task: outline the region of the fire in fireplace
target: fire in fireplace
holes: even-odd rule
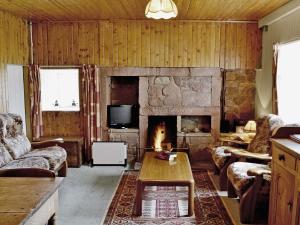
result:
[[[154,140],[154,147],[155,151],[161,151],[162,149],[162,142],[165,140],[166,136],[166,125],[163,121],[162,123],[159,123],[156,127],[154,131],[154,138],[153,136]]]
[[[175,116],[149,116],[148,133],[148,145],[156,151],[169,150],[169,151],[173,148],[171,147],[176,147],[177,139],[177,117]]]

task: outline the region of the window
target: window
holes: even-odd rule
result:
[[[80,111],[79,102],[79,69],[40,69],[41,89],[41,103],[42,111]]]
[[[299,62],[300,56],[300,41],[298,41],[280,45],[278,51],[277,81],[278,105],[278,113],[283,119],[287,123],[300,123],[300,105],[297,100],[300,95],[300,66]]]

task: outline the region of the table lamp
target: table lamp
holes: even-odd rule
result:
[[[245,126],[244,129],[245,132],[251,133],[255,133],[256,131],[256,122],[252,120],[249,120]]]

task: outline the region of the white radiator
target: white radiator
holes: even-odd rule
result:
[[[92,149],[92,166],[95,165],[121,165],[126,166],[127,156],[127,144],[123,142],[93,142]]]

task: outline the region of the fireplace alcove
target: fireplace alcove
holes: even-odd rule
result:
[[[220,118],[221,110],[220,105],[222,81],[221,68],[100,68],[102,88],[102,116],[101,120],[102,132],[102,140],[116,140],[128,142],[130,146],[136,146],[129,149],[130,153],[139,161],[141,160],[146,148],[149,147],[148,135],[149,133],[149,118],[154,116],[165,117],[172,116],[177,119],[177,132],[176,136],[177,142],[173,144],[178,148],[182,147],[183,140],[187,141],[191,147],[191,157],[197,160],[198,156],[197,152],[212,142],[210,128],[218,132],[220,129]],[[111,97],[112,85],[111,81],[113,77],[127,77],[128,79],[135,78],[135,89],[139,92],[135,95],[139,105],[139,129],[115,130],[106,128],[107,120],[107,114],[105,106],[113,103]],[[183,132],[178,127],[186,116],[197,117],[202,116],[202,120],[208,120],[209,123],[200,128],[198,132],[189,131]]]
[[[173,148],[177,148],[177,117],[175,116],[149,116],[148,121],[148,125],[147,146],[150,148],[154,148],[154,142],[155,134],[156,130],[159,125],[164,124],[165,129],[164,130],[164,140],[162,140],[162,143],[170,143]]]
[[[191,133],[199,133],[197,132],[206,133],[210,133],[211,131],[211,116],[207,115],[204,115],[200,116],[181,116],[181,118],[182,119],[178,120],[178,132]]]

